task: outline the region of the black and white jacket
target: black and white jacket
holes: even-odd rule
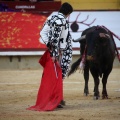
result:
[[[62,58],[60,59],[59,59],[62,70],[62,77],[64,78],[67,74],[69,70],[70,65],[72,60],[72,38],[69,31],[69,25],[65,17],[62,13],[58,13],[58,15],[54,15],[49,17],[48,18],[44,24],[43,28],[40,33],[40,35],[43,41],[47,46],[49,42],[51,46],[52,45],[53,50],[52,48],[51,54],[52,56]],[[62,50],[62,54],[63,55],[59,56],[59,51],[61,52]]]
[[[42,31],[41,29],[40,35],[43,41],[47,46],[48,42],[50,42],[54,48],[52,52],[52,56],[57,57],[59,56],[59,50],[65,50],[68,43],[68,36],[70,39],[69,35],[70,37],[70,34],[68,34],[69,30],[69,25],[65,17],[62,13],[58,13],[58,15],[49,16],[44,24]],[[72,42],[72,37],[71,40]]]

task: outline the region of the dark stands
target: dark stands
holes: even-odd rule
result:
[[[16,11],[21,11],[23,10],[27,12],[39,13],[40,11],[40,13],[43,12],[47,12],[58,11],[61,5],[61,1],[47,0],[42,1],[44,0],[8,0],[10,1],[2,0],[4,1],[0,1],[0,11],[13,11],[11,10]]]

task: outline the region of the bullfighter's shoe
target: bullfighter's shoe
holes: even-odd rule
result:
[[[64,106],[66,105],[66,102],[63,100],[59,103]]]

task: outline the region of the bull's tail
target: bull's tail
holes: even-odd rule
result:
[[[70,71],[68,72],[68,76],[69,76],[75,72],[76,72],[77,68],[78,69],[81,59],[81,56],[77,61],[72,64],[71,67]]]

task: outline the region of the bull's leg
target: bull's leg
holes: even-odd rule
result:
[[[104,75],[102,81],[103,86],[102,95],[102,99],[106,99],[104,98],[108,99],[108,96],[106,88],[107,80],[107,78],[109,77]]]
[[[85,83],[84,90],[84,94],[87,96],[89,93],[88,83],[89,79],[89,66],[87,62],[86,63],[84,71],[84,77]]]
[[[96,100],[100,98],[99,91],[99,81],[100,81],[98,77],[94,77],[94,99]]]
[[[103,88],[102,93],[102,99],[108,99],[108,96],[106,86],[108,77],[112,69],[111,67],[110,69],[105,72],[102,79]]]
[[[96,100],[100,98],[99,89],[99,82],[100,80],[99,79],[97,70],[93,69],[90,70],[92,75],[94,79],[94,99]]]

